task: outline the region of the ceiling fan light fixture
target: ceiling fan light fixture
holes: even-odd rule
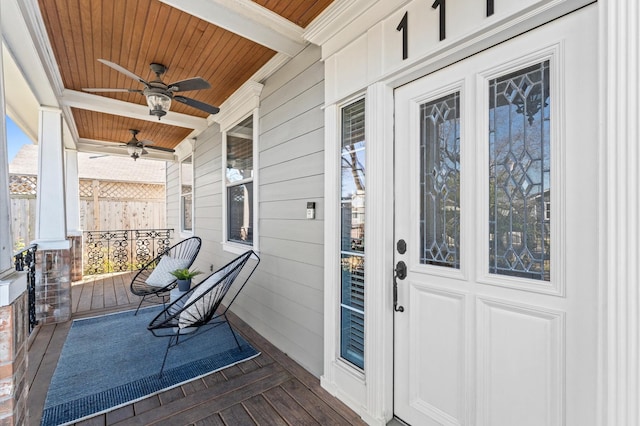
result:
[[[148,107],[149,105],[150,110],[150,115],[158,116],[158,120],[159,119],[166,114],[170,107],[171,103],[171,98],[163,93],[151,93],[146,96]]]
[[[127,147],[127,151],[130,156],[134,159],[134,161],[138,159],[142,153],[142,148],[137,146],[129,145]]]

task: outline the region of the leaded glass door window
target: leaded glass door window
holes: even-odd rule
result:
[[[420,263],[429,264],[460,269],[460,134],[459,127],[460,123],[459,108],[460,93],[457,92],[433,101],[420,105],[420,136],[421,216],[420,220],[421,250]]]
[[[494,79],[489,82],[489,245],[489,273],[550,281],[550,207],[551,192],[550,175],[551,171],[550,144],[550,105],[549,60]]]

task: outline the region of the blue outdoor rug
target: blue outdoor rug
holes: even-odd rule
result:
[[[170,348],[163,374],[159,374],[168,339],[154,337],[146,327],[160,310],[159,306],[140,310],[136,317],[132,311],[73,321],[48,390],[41,425],[63,425],[112,410],[254,357],[260,354],[236,333],[242,348],[238,349],[227,324],[195,335],[191,339]]]

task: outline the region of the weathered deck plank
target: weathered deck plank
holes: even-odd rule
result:
[[[76,309],[72,312],[76,312],[91,311],[91,302],[93,298],[94,281],[90,281],[81,285],[81,286],[77,285],[72,287],[72,294],[79,288],[81,294],[77,305],[72,308]]]
[[[132,295],[129,289],[129,285],[134,274],[132,273],[130,274],[119,274],[114,277],[114,283],[116,299],[118,305],[122,305],[129,304],[133,302]]]
[[[289,424],[296,425],[321,425],[288,394],[281,387],[277,387],[265,392],[264,395],[267,400],[275,409]]]
[[[30,349],[28,354],[29,358],[28,370],[32,370],[33,379],[29,391],[28,403],[30,407],[29,413],[29,424],[34,425],[39,425],[42,417],[42,411],[45,401],[51,378],[55,370],[61,350],[72,322],[44,325],[39,327],[46,329],[41,336],[39,331],[35,339],[36,341],[40,338],[47,340],[46,349],[44,353],[36,353]],[[38,407],[33,409],[31,407]]]
[[[243,402],[245,407],[257,424],[264,425],[283,426],[287,426],[287,423],[267,401],[262,395],[257,395]]]
[[[223,421],[228,425],[255,425],[257,424],[252,418],[246,410],[242,404],[237,404],[222,411],[220,415]]]
[[[115,285],[115,278],[112,274],[111,276],[104,280],[103,281],[103,299],[104,307],[108,307],[117,306],[116,294]]]

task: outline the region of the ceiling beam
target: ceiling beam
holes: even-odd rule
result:
[[[125,143],[115,143],[112,141],[106,141],[82,138],[78,138],[77,149],[80,152],[122,156],[130,157]],[[174,153],[157,150],[149,149],[147,154],[140,158],[151,159],[155,159],[167,161],[173,161],[175,158]]]
[[[135,104],[101,96],[78,91],[64,89],[60,100],[62,105],[77,108],[126,117],[154,122],[158,121],[157,117],[149,115],[149,107],[139,104]],[[202,131],[207,128],[207,118],[195,117],[185,114],[170,111],[159,121],[162,123]]]
[[[164,3],[246,38],[280,53],[284,53],[291,58],[302,50],[306,45],[303,35],[304,30],[300,27],[250,0],[159,0]]]

